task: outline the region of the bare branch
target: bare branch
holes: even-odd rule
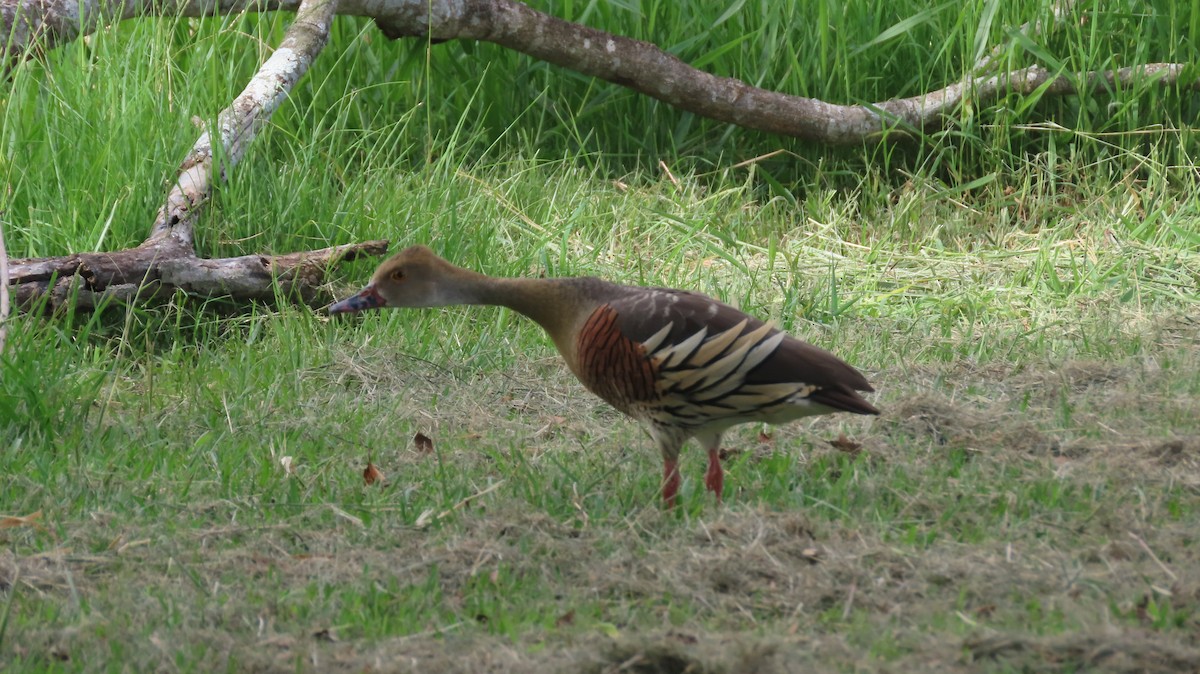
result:
[[[127,301],[166,297],[178,291],[205,297],[229,296],[240,300],[273,299],[277,287],[288,295],[296,290],[306,303],[319,296],[316,289],[328,264],[360,254],[383,254],[386,242],[373,242],[281,256],[256,255],[210,260],[195,257],[192,234],[194,222],[213,190],[214,159],[221,159],[220,177],[240,161],[255,136],[324,47],[337,4],[336,0],[304,0],[284,39],[233,103],[219,114],[215,127],[203,133],[181,165],[179,174],[153,224],[149,236],[139,247],[108,253],[82,253],[52,258],[18,260],[1,276],[17,286],[17,304],[27,309],[47,292],[53,309],[72,303],[89,309],[105,298]],[[214,157],[213,133],[222,152]]]
[[[551,62],[625,86],[696,114],[748,128],[830,144],[850,144],[878,138],[891,129],[907,127],[922,129],[941,122],[941,116],[960,102],[971,90],[961,82],[924,95],[864,105],[841,105],[759,89],[734,78],[720,77],[699,71],[652,44],[618,36],[557,19],[510,0],[493,0],[497,8],[487,34],[474,35]],[[1030,93],[1054,76],[1037,66],[972,81],[975,99],[983,104],[1009,92]],[[1087,91],[1117,81],[1127,85],[1154,74],[1163,85],[1176,83],[1183,66],[1179,64],[1151,64],[1105,73],[1085,73],[1077,77]],[[1054,94],[1082,93],[1065,77],[1059,77],[1046,93]]]
[[[169,298],[177,292],[200,298],[227,297],[236,301],[271,301],[279,294],[296,298],[312,306],[321,306],[335,298],[324,286],[327,271],[339,263],[365,256],[380,256],[386,253],[389,242],[380,240],[281,255],[249,255],[229,258],[205,259],[189,254],[163,256],[162,251],[151,247],[141,247],[103,254],[84,254],[28,261],[14,260],[17,305],[27,312],[48,294],[48,310],[56,310],[71,306],[93,309],[105,300],[142,303]],[[98,284],[86,272],[102,258],[109,275],[107,283]]]
[[[882,113],[876,121],[880,123],[897,123],[916,128],[926,128],[938,124],[942,116],[948,114],[969,96],[978,104],[985,105],[1010,93],[1029,95],[1045,85],[1044,94],[1054,96],[1077,94],[1115,87],[1126,87],[1149,81],[1165,86],[1177,84],[1185,66],[1172,63],[1152,63],[1111,71],[1083,73],[1075,77],[1055,76],[1053,72],[1039,66],[974,79],[965,84],[955,84],[931,93],[904,99],[895,99],[871,106]],[[878,134],[883,127],[872,132],[875,121],[867,119],[859,129],[865,136]],[[1183,83],[1192,90],[1200,90],[1200,80]],[[856,138],[849,138],[845,142],[854,142]]]
[[[879,140],[895,129],[923,129],[944,123],[942,116],[969,94],[982,103],[1011,92],[1029,93],[1050,76],[1037,67],[959,82],[941,90],[909,98],[859,105],[841,105],[759,89],[739,80],[701,72],[651,43],[614,35],[547,15],[513,0],[342,0],[337,12],[372,17],[389,37],[428,37],[434,39],[475,39],[493,42],[534,57],[624,86],[695,114],[748,128],[830,144],[848,144]],[[1177,82],[1181,64],[1152,64],[1106,73],[1084,73],[1072,77],[1090,91],[1107,82],[1130,84],[1150,73],[1162,73],[1158,81],[1165,86]],[[149,14],[168,10],[153,0],[88,0],[97,6],[96,12],[127,17],[142,11]],[[49,24],[45,8],[56,3],[74,6],[80,0],[0,0],[0,9],[18,3],[36,26]],[[292,8],[292,0],[220,0],[220,11],[262,11]],[[183,0],[169,9],[191,17],[211,13],[215,8],[205,0]],[[1066,78],[1047,89],[1048,94],[1080,93]],[[1055,15],[1070,10],[1071,0],[1057,0]],[[40,33],[59,40],[65,36],[43,27]],[[4,29],[9,12],[0,11],[0,30]],[[13,33],[18,36],[38,31],[24,28]],[[10,51],[19,41],[16,37],[8,43]],[[94,29],[92,23],[84,22],[83,30]]]
[[[218,115],[216,130],[222,150],[221,177],[241,160],[257,133],[269,119],[326,44],[338,0],[305,0],[300,6],[298,14],[281,44],[266,61],[237,98]],[[192,228],[199,211],[212,192],[213,153],[212,128],[203,133],[181,165],[179,176],[152,226],[151,234],[143,245],[155,245],[170,239],[192,251]]]

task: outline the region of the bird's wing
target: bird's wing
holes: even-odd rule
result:
[[[623,337],[642,348],[652,368],[665,404],[687,404],[690,408],[679,412],[704,416],[729,416],[738,411],[768,410],[774,406],[805,401],[833,409],[873,415],[879,412],[856,392],[874,390],[861,373],[831,353],[789,336],[764,322],[705,295],[679,290],[631,288],[627,294],[609,301],[613,324]]]

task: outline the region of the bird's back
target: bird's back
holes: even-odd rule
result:
[[[686,427],[725,426],[752,420],[779,422],[811,414],[843,410],[866,415],[879,412],[857,392],[874,390],[858,371],[829,352],[789,336],[775,328],[732,307],[701,294],[671,289],[629,287],[606,284],[597,287],[596,307],[583,322],[576,339],[573,369],[587,387],[611,404],[630,415],[665,425]]]

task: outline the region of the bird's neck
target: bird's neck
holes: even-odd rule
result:
[[[458,273],[451,303],[503,306],[522,314],[538,323],[557,341],[571,330],[578,318],[577,313],[583,310],[591,311],[585,296],[580,293],[580,283],[584,279],[552,279],[492,277],[465,269]]]

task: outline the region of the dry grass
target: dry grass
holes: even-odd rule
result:
[[[1200,648],[1185,635],[1139,626],[1111,612],[1139,613],[1148,597],[1194,609],[1200,602],[1200,588],[1190,576],[1200,565],[1193,528],[1147,529],[1135,514],[1098,517],[1076,534],[1087,543],[1064,548],[1053,539],[1018,534],[1016,544],[967,545],[947,542],[916,552],[835,524],[815,525],[800,514],[738,508],[714,513],[680,529],[652,509],[630,518],[623,538],[608,529],[575,529],[536,512],[491,509],[465,514],[451,532],[396,531],[384,547],[351,546],[337,531],[306,531],[303,554],[289,553],[301,527],[230,527],[196,534],[196,540],[162,541],[89,556],[61,554],[0,558],[0,579],[21,584],[21,593],[77,595],[113,607],[144,606],[128,624],[85,623],[70,629],[25,630],[13,647],[18,655],[38,652],[85,664],[103,640],[132,639],[149,630],[154,648],[131,648],[138,671],[167,668],[179,644],[229,658],[240,670],[291,671],[299,661],[321,671],[582,671],[685,672],[793,671],[798,662],[829,669],[851,668],[867,671],[972,671],[988,663],[1048,672],[1075,665],[1093,671],[1186,671],[1200,664]],[[555,623],[511,640],[486,634],[487,613],[475,615],[474,624],[441,626],[400,637],[362,638],[362,627],[315,622],[276,627],[272,607],[230,591],[249,581],[277,586],[284,602],[290,589],[378,583],[393,588],[425,584],[434,565],[446,600],[453,604],[467,586],[503,568],[506,575],[553,586],[562,599],[546,609]],[[611,622],[607,636],[573,626],[576,607],[606,603],[610,616],[636,606],[657,606],[664,628]],[[1075,617],[1068,633],[1043,637],[1013,631],[1027,609],[1017,598],[1039,597],[1046,611]],[[858,622],[886,632],[900,656],[877,660],[865,656],[859,630],[842,627]],[[173,628],[154,629],[164,598],[197,612]],[[696,616],[673,628],[663,595],[684,599],[696,609]],[[1179,570],[1174,584],[1164,577],[1164,564]],[[190,580],[171,568],[171,559],[187,568]],[[201,558],[188,551],[213,548]],[[80,536],[110,535],[93,529]]]
[[[887,671],[1174,672],[1199,668],[1200,556],[1194,517],[1200,473],[1196,353],[1173,352],[1171,369],[1153,366],[1166,351],[1113,362],[1082,360],[1043,366],[946,364],[877,371],[885,415],[873,424],[833,417],[778,429],[769,442],[754,444],[752,427],[736,436],[754,449],[733,457],[730,505],[664,513],[655,504],[652,480],[636,481],[656,466],[649,442],[590,399],[548,359],[490,377],[413,362],[401,368],[374,367],[374,361],[396,359],[392,346],[338,358],[323,376],[355,396],[342,400],[314,386],[312,410],[352,400],[393,411],[390,421],[367,425],[362,446],[299,473],[308,483],[347,469],[347,454],[370,453],[390,478],[375,505],[349,513],[341,504],[303,506],[268,523],[255,522],[254,501],[193,502],[172,521],[132,521],[95,512],[89,520],[61,524],[58,548],[42,554],[0,553],[0,585],[24,601],[45,601],[87,617],[64,627],[23,627],[7,640],[13,654],[90,672],[116,642],[129,641],[128,666],[138,671],[169,670],[182,649],[214,667],[254,671],[603,672]],[[634,505],[611,511],[584,508],[587,494],[564,497],[572,506],[538,506],[523,498],[522,482],[542,480],[557,462],[610,462],[618,444],[634,451],[594,480],[594,493],[632,487]],[[403,526],[392,514],[408,492],[431,489],[431,464],[440,459],[471,475],[479,496],[442,510],[446,515]],[[816,498],[807,508],[780,507],[761,482],[780,452],[793,453],[796,488]],[[820,504],[837,496],[829,486],[849,476],[859,503],[881,505],[838,514]],[[359,621],[337,622],[339,596],[350,588],[371,598]],[[407,424],[434,437],[435,452],[422,451],[394,430]],[[821,441],[847,430],[862,447],[854,458]],[[371,626],[421,606],[428,612],[404,629]],[[506,615],[512,610],[533,611],[510,633]],[[299,414],[279,424],[315,423],[319,417]],[[976,504],[960,512],[952,505],[963,498]],[[3,534],[15,550],[23,533]],[[1058,484],[1070,498],[1044,495]],[[913,541],[909,531],[942,532]]]
[[[436,244],[493,273],[597,273],[620,280],[681,285],[723,295],[862,366],[877,389],[881,418],[829,416],[768,431],[745,425],[728,434],[726,505],[717,508],[699,484],[704,457],[686,451],[680,509],[666,514],[658,508],[660,460],[645,433],[584,391],[531,324],[503,311],[473,307],[364,317],[361,323],[329,323],[294,311],[209,321],[201,312],[127,317],[115,331],[98,319],[81,333],[28,324],[16,336],[22,356],[5,374],[5,405],[30,419],[8,432],[29,448],[1,454],[10,475],[6,515],[43,510],[42,527],[0,528],[0,585],[5,591],[0,663],[27,670],[478,671],[708,672],[777,671],[1162,671],[1195,668],[1200,608],[1195,532],[1200,528],[1200,327],[1192,317],[1196,255],[1175,239],[1139,250],[1111,246],[1100,202],[1048,228],[1017,231],[985,213],[966,215],[933,192],[876,220],[836,212],[871,197],[808,201],[803,224],[791,208],[744,209],[746,191],[728,191],[726,211],[652,185],[609,197],[541,201],[548,182],[569,189],[562,173],[532,171],[504,198],[550,204],[530,218],[557,226],[575,217],[562,203],[592,203],[604,233],[579,230],[561,244],[596,254],[543,260],[541,243],[471,261],[490,240],[466,229]],[[774,257],[759,243],[726,243],[708,229],[743,229],[758,222],[780,242]],[[464,221],[490,223],[498,217],[489,200],[448,194]],[[660,260],[638,252],[658,237],[673,242]],[[895,227],[919,227],[909,238],[894,240]],[[368,463],[385,477],[364,485]]]

